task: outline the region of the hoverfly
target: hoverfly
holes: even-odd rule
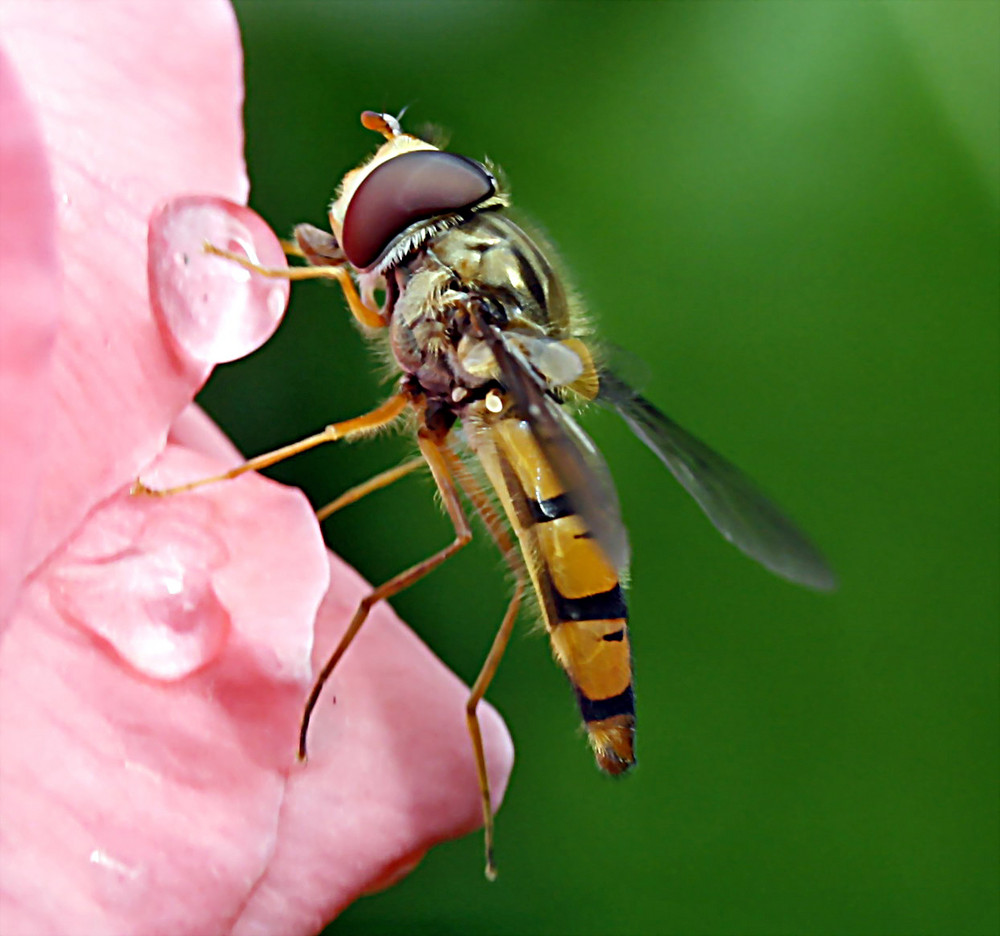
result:
[[[736,467],[693,437],[599,363],[579,302],[547,257],[546,248],[508,217],[509,195],[490,166],[444,150],[402,130],[394,116],[365,111],[361,123],[386,139],[374,155],[344,177],[329,213],[331,233],[299,224],[290,252],[305,258],[309,266],[278,270],[257,267],[238,254],[207,248],[268,276],[338,279],[352,314],[365,331],[385,338],[401,376],[392,395],[376,409],[219,475],[159,493],[173,493],[263,467],[320,444],[372,432],[411,415],[420,455],[355,487],[319,513],[319,519],[426,464],[430,470],[456,534],[451,544],[376,588],[363,601],[313,686],[302,719],[298,751],[304,759],[309,718],[329,677],[376,602],[395,595],[440,565],[472,538],[462,496],[475,508],[513,570],[515,583],[510,603],[467,703],[467,722],[475,754],[484,821],[487,877],[494,877],[492,809],[483,747],[476,712],[508,642],[528,581],[534,590],[555,656],[571,682],[598,766],[609,774],[622,774],[634,764],[635,715],[627,608],[622,586],[629,562],[629,546],[611,476],[598,450],[569,414],[573,402],[597,401],[615,409],[680,482],[726,538],[777,575],[816,589],[833,589],[834,576],[816,548]],[[481,467],[487,487],[469,465]]]

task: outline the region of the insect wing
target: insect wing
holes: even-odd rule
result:
[[[562,483],[572,510],[580,516],[609,562],[622,574],[627,569],[630,555],[627,533],[621,519],[617,494],[607,465],[594,443],[545,391],[518,349],[506,340],[502,330],[492,327],[487,330],[487,339],[496,359],[502,380],[550,466]]]
[[[658,457],[693,498],[724,537],[772,572],[789,580],[819,590],[833,590],[836,586],[835,576],[822,555],[803,533],[777,508],[741,470],[685,430],[613,374],[602,373],[599,399],[615,408],[634,432]]]

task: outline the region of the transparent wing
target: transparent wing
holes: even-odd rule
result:
[[[621,519],[618,499],[610,473],[599,451],[592,441],[549,395],[521,353],[499,328],[487,328],[487,340],[496,359],[502,382],[514,400],[520,415],[528,424],[535,440],[547,461],[562,483],[571,509],[580,516],[609,562],[622,574],[627,568],[629,560],[629,545],[626,531]]]
[[[722,535],[745,553],[776,574],[794,582],[820,590],[833,590],[836,586],[836,578],[823,556],[809,540],[758,488],[741,470],[678,425],[613,374],[602,373],[600,399],[615,408],[634,432],[659,458],[695,500]]]

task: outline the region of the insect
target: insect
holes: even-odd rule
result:
[[[365,111],[361,123],[385,137],[376,154],[345,176],[329,212],[330,234],[305,224],[295,228],[295,250],[309,265],[279,271],[256,267],[238,255],[207,248],[267,275],[338,279],[352,314],[366,331],[382,336],[401,375],[393,393],[378,408],[217,476],[158,493],[174,493],[266,466],[320,444],[373,432],[410,414],[420,455],[350,490],[318,514],[321,518],[425,465],[430,470],[456,534],[449,545],[374,589],[363,601],[316,681],[305,707],[300,734],[300,754],[304,759],[309,719],[324,686],[376,602],[395,595],[443,563],[472,538],[462,495],[479,515],[513,570],[514,591],[485,663],[469,694],[466,715],[475,754],[484,821],[487,877],[494,877],[493,819],[483,746],[476,711],[506,647],[527,586],[534,590],[555,657],[570,679],[598,766],[609,774],[622,774],[634,764],[635,713],[627,608],[622,586],[629,562],[629,546],[611,476],[598,450],[569,414],[574,403],[595,400],[616,410],[682,484],[726,538],[779,576],[820,590],[834,587],[834,576],[816,548],[739,470],[676,424],[602,365],[579,302],[551,261],[549,249],[509,218],[509,195],[492,168],[403,132],[396,117]]]

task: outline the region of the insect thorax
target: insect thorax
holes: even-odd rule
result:
[[[496,379],[496,363],[483,335],[484,324],[529,336],[559,339],[568,336],[569,316],[565,292],[554,270],[534,242],[500,210],[478,212],[466,220],[431,237],[386,276],[394,278],[395,298],[391,308],[390,329],[392,351],[400,368],[415,379],[428,397],[459,404],[481,395]]]

